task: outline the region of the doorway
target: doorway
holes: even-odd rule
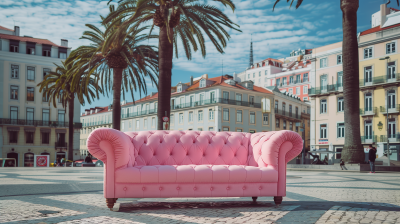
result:
[[[24,167],[33,167],[34,165],[34,154],[32,153],[25,153],[24,156]]]
[[[19,163],[18,158],[18,153],[12,152],[8,153],[7,154],[7,158],[14,158],[16,162],[15,166],[18,167],[18,161]],[[12,163],[14,163],[13,161]]]
[[[57,152],[56,157],[57,162],[60,163],[62,158],[66,159],[65,154],[65,152]]]

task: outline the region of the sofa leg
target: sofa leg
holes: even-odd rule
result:
[[[116,203],[118,199],[119,198],[114,198],[114,203]]]
[[[111,210],[112,210],[115,202],[116,201],[115,198],[106,198],[107,207]]]
[[[252,197],[253,203],[256,203],[258,197]]]
[[[278,206],[282,203],[283,197],[281,196],[274,196],[274,201],[277,206]]]

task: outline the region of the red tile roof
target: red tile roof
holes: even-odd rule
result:
[[[399,9],[397,9],[390,7],[390,9],[392,9],[394,11],[400,11]]]
[[[0,25],[0,29],[10,31],[14,31],[14,30],[1,26]]]
[[[44,44],[53,46],[58,47],[67,48],[56,44],[46,39],[42,39],[29,37],[23,37],[12,35],[4,34],[0,34],[0,39],[19,40],[17,41],[26,42],[34,42],[38,44]]]
[[[389,29],[400,26],[400,22],[399,24],[397,24],[390,26],[382,28],[380,26],[374,27],[370,29],[366,30],[362,32],[361,32],[360,36],[361,36],[377,32],[384,30]]]

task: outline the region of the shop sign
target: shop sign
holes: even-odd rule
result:
[[[34,167],[49,167],[49,155],[35,155],[34,163]]]
[[[328,144],[328,139],[319,139],[319,144]]]

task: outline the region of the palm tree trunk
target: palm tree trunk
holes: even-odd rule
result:
[[[121,68],[113,68],[113,99],[112,112],[112,116],[113,128],[117,130],[120,130],[121,120],[121,106],[120,102],[121,96],[122,73],[123,69]]]
[[[170,118],[170,109],[171,87],[172,66],[173,52],[173,48],[172,37],[170,43],[167,32],[167,26],[162,26],[164,27],[160,27],[159,40],[159,70],[158,93],[158,109],[157,113],[158,119],[158,130],[163,130],[163,124],[162,117],[166,116],[166,117]],[[170,29],[170,36],[173,36],[173,29]]]
[[[359,0],[340,0],[341,5],[340,6],[343,13],[342,21],[343,25],[343,84],[344,106],[345,138],[345,142],[342,154],[342,159],[348,163],[360,163],[364,161],[364,157],[363,148],[361,144],[360,129],[359,102],[359,61],[358,52],[357,29],[357,12],[359,5]]]
[[[68,115],[69,119],[68,138],[68,160],[74,161],[73,160],[73,139],[74,129],[73,125],[74,109],[74,96],[72,95],[73,96],[69,99],[68,106]]]

